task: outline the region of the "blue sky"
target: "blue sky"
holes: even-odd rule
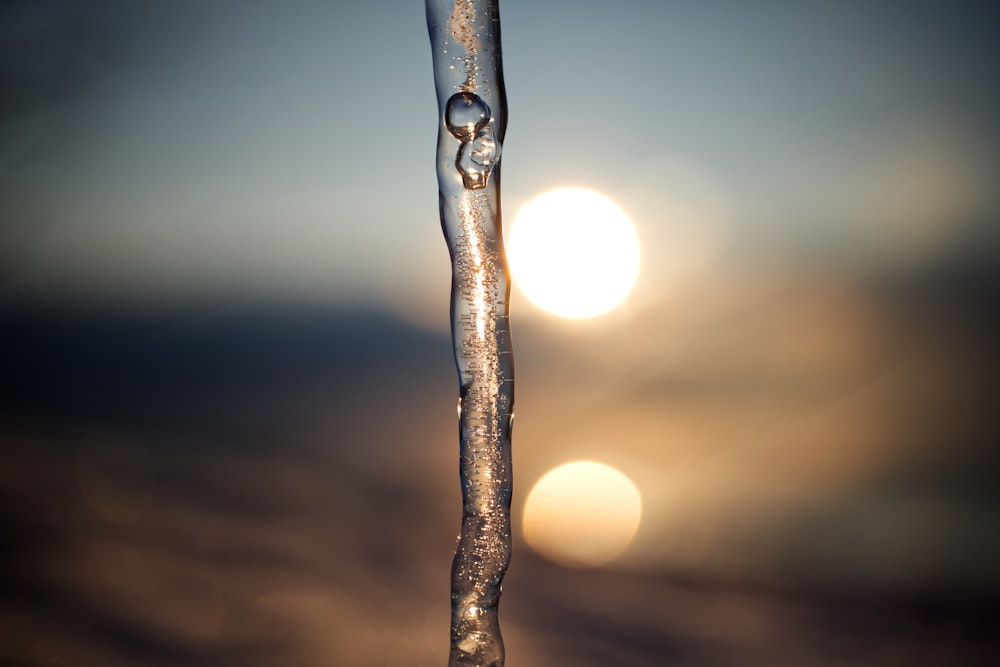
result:
[[[0,291],[10,296],[113,298],[187,297],[212,294],[378,304],[410,299],[393,291],[428,269],[436,278],[425,291],[436,290],[445,271],[426,267],[448,262],[437,224],[433,158],[435,126],[431,64],[422,3],[216,2],[108,2],[12,3],[4,9],[4,87],[11,93],[0,117],[0,189],[4,203],[0,234]],[[617,201],[634,218],[648,262],[640,282],[653,292],[671,280],[670,267],[701,256],[712,262],[808,263],[907,271],[964,259],[967,248],[995,238],[998,99],[989,79],[995,59],[989,11],[973,4],[770,2],[764,3],[506,2],[501,5],[510,126],[503,162],[505,211],[509,218],[529,198],[555,186],[573,185],[595,189]]]

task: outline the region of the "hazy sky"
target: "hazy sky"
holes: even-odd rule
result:
[[[0,15],[0,222],[0,290],[7,295],[228,294],[378,302],[429,265],[446,276],[447,254],[438,228],[433,163],[436,127],[431,62],[422,2],[102,1],[5,2]],[[506,75],[511,116],[503,162],[505,212],[510,218],[528,198],[561,184],[594,188],[620,203],[640,230],[646,284],[661,284],[672,266],[752,257],[770,261],[829,261],[892,269],[951,261],[989,234],[997,213],[996,47],[992,12],[983,3],[797,2],[583,2],[504,0],[501,4]]]

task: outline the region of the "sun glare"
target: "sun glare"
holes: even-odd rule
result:
[[[524,536],[530,546],[549,560],[572,567],[592,567],[608,563],[622,553],[632,540],[639,525],[642,504],[639,490],[629,478],[614,468],[594,461],[575,461],[555,468],[542,477],[531,490],[526,501],[523,519]]]
[[[586,189],[569,188],[550,191],[533,199],[520,210],[512,225],[506,245],[513,279],[530,301],[546,311],[566,318],[587,318],[606,312],[623,301],[635,283],[639,267],[639,244],[633,225],[625,213],[610,199]]]

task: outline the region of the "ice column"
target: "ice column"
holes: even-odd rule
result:
[[[504,649],[497,617],[503,577],[510,559],[511,423],[513,416],[513,363],[508,319],[509,277],[501,232],[499,163],[507,113],[501,65],[500,28],[497,0],[426,0],[439,114],[437,158],[440,216],[452,263],[451,320],[454,351],[460,382],[459,418],[461,479],[463,503],[461,532],[452,568],[452,610],[450,666],[503,667]]]

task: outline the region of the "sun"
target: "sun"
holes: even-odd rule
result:
[[[506,246],[513,279],[531,302],[549,312],[567,318],[587,318],[609,311],[625,299],[635,283],[639,268],[639,244],[635,230],[627,215],[610,199],[587,189],[567,188],[549,191],[528,202],[517,215],[508,235]]]
[[[639,490],[628,477],[613,467],[593,461],[575,461],[560,466],[548,472],[532,487],[525,504],[523,526],[525,539],[532,548],[550,560],[570,567],[591,567],[605,564],[617,557],[631,542],[639,526],[642,502]]]

